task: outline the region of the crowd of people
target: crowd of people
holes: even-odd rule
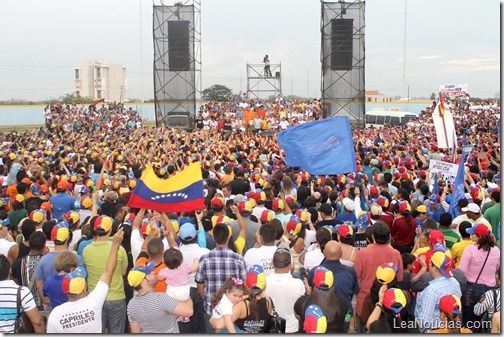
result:
[[[445,106],[454,112],[458,149],[438,149],[432,118],[433,107],[428,107],[405,125],[381,128],[352,128],[357,172],[318,176],[285,164],[283,151],[276,141],[276,133],[298,124],[320,119],[324,108],[319,100],[298,102],[280,99],[273,101],[209,102],[201,107],[194,132],[144,125],[139,113],[120,104],[82,106],[59,104],[45,108],[46,125],[38,130],[0,134],[0,165],[0,332],[19,332],[19,317],[24,313],[36,333],[213,333],[316,332],[399,333],[430,332],[500,332],[500,105],[487,101],[480,105],[449,103]],[[151,164],[160,179],[171,179],[194,161],[201,164],[205,208],[188,212],[169,213],[127,206],[146,167]],[[464,165],[464,197],[455,201],[453,181],[430,172],[429,164],[432,159]],[[462,158],[463,143],[475,145],[467,159]]]

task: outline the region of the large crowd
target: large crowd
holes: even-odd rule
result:
[[[432,116],[434,104],[403,126],[352,128],[357,172],[319,176],[285,164],[283,151],[276,141],[276,133],[293,126],[322,118],[323,105],[319,100],[295,101],[279,99],[272,101],[209,102],[200,108],[194,131],[146,126],[138,112],[121,104],[78,106],[59,103],[45,108],[45,127],[31,131],[0,134],[0,332],[75,333],[222,333],[307,332],[407,333],[500,332],[500,106],[495,102],[469,103],[447,102],[445,108],[452,110],[458,138],[456,149],[438,149]],[[201,164],[205,208],[197,211],[168,213],[127,207],[145,168],[151,164],[160,179],[176,178],[176,174],[195,161]],[[431,173],[428,165],[432,159],[464,166],[464,196],[455,201],[453,179]],[[462,150],[465,143],[474,145],[470,154],[463,162]]]

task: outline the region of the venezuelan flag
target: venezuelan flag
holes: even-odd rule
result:
[[[161,179],[157,177],[151,165],[146,168],[141,178],[137,181],[137,185],[133,191],[128,203],[129,207],[149,209],[164,212],[187,212],[205,208],[204,207],[203,180],[202,179],[200,163],[198,162],[192,164],[174,176],[167,179]]]
[[[444,96],[442,92],[440,90],[439,95],[439,103],[440,101],[439,107],[439,111],[441,115],[444,115],[445,111],[444,102]]]
[[[98,104],[99,103],[104,103],[104,98],[100,98],[102,99],[94,99],[91,104],[94,105]]]

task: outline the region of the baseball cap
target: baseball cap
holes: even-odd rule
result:
[[[356,224],[359,229],[364,230],[368,227],[369,223],[369,218],[366,211],[361,211],[358,215]]]
[[[49,192],[49,189],[47,185],[44,184],[40,186],[40,191],[43,195],[44,194]]]
[[[80,214],[78,212],[72,211],[70,211],[66,213],[66,218],[74,224],[78,224],[80,219]]]
[[[17,194],[15,197],[15,201],[20,203],[24,201],[25,199],[23,195],[21,194]]]
[[[399,211],[404,214],[409,214],[411,210],[411,207],[408,201],[404,200],[399,203]]]
[[[239,211],[242,216],[247,216],[251,214],[252,210],[252,206],[250,202],[248,201],[241,201],[238,205],[238,207]]]
[[[376,204],[372,204],[370,207],[370,211],[372,215],[377,216],[381,216],[383,213],[382,207],[380,205]]]
[[[305,333],[325,333],[327,329],[327,319],[324,315],[321,309],[318,305],[312,304],[306,308],[305,313],[305,318],[303,326]]]
[[[433,247],[437,244],[445,244],[444,235],[440,230],[431,230],[429,234],[429,241],[432,247]]]
[[[481,224],[477,224],[470,228],[468,228],[466,229],[466,233],[471,234],[475,234],[481,236],[487,236],[491,234],[492,234],[489,229],[485,224],[479,223]]]
[[[29,217],[30,219],[39,224],[43,220],[45,213],[45,211],[41,209],[37,209],[30,212]]]
[[[434,194],[429,197],[429,199],[430,203],[434,205],[438,204],[440,201],[440,196],[438,194]]]
[[[58,190],[62,191],[67,189],[68,185],[69,184],[65,181],[62,180],[57,183],[57,190]]]
[[[134,266],[128,274],[127,279],[128,279],[128,283],[133,287],[137,287],[142,281],[146,276],[153,272],[153,271],[155,267],[153,262],[149,262],[148,264],[139,266]]]
[[[427,209],[425,205],[421,205],[417,207],[416,210],[417,212],[422,213],[427,213]]]
[[[86,285],[86,281],[87,273],[85,269],[81,267],[77,267],[74,271],[65,275],[62,282],[62,289],[65,294],[72,294],[77,295],[81,293],[85,289]]]
[[[179,235],[180,239],[187,241],[191,240],[195,238],[197,233],[195,228],[193,224],[189,223],[186,223],[181,226],[180,227],[178,235]]]
[[[343,199],[343,204],[345,208],[349,211],[354,211],[355,207],[354,201],[347,197]]]
[[[404,307],[406,306],[407,302],[406,296],[402,290],[397,288],[390,288],[385,291],[383,299],[383,306],[388,309],[394,312],[395,314],[399,314]]]
[[[380,195],[377,199],[377,204],[382,207],[388,208],[389,206],[389,199],[384,196]]]
[[[105,233],[112,229],[113,222],[112,218],[111,218],[107,216],[98,216],[95,220],[93,225],[96,232],[100,231],[103,233]]]
[[[91,198],[87,197],[83,198],[82,198],[81,202],[81,206],[85,209],[89,209],[93,204],[93,200]]]
[[[68,239],[69,235],[69,230],[65,225],[61,224],[54,225],[51,231],[51,240],[54,241],[58,241],[62,243],[66,241]]]
[[[265,210],[261,213],[260,220],[262,224],[267,223],[273,220],[274,216],[274,214],[272,211],[268,210]]]
[[[143,219],[143,220],[140,227],[140,231],[143,236],[145,236],[149,234],[150,233],[152,229],[149,223],[151,221],[148,219]],[[156,232],[156,237],[159,237],[160,235],[159,230],[157,234]]]
[[[41,209],[47,212],[48,211],[52,210],[53,209],[53,205],[49,202],[46,201],[41,204]]]
[[[438,251],[432,255],[430,262],[440,270],[441,274],[445,277],[452,277],[453,275],[452,271],[451,270],[451,260],[444,252]]]
[[[436,308],[446,313],[452,314],[456,314],[460,315],[462,314],[461,310],[462,306],[460,298],[455,295],[446,295],[442,297],[441,297],[438,304],[436,304]]]
[[[275,211],[283,210],[285,206],[284,205],[284,201],[278,198],[274,198],[272,202],[272,210]]]
[[[211,199],[211,206],[222,207],[224,206],[224,199],[219,197],[216,197]]]
[[[33,184],[30,186],[30,190],[33,195],[33,196],[37,197],[40,196],[41,190],[39,185],[37,184]]]
[[[246,283],[247,287],[251,289],[254,292],[259,292],[265,288],[266,284],[266,278],[264,270],[261,266],[256,264],[257,265],[252,265],[249,269],[246,276]]]
[[[325,203],[321,205],[319,209],[320,212],[326,215],[332,215],[333,211],[333,207],[329,204]]]
[[[392,282],[396,276],[396,274],[398,270],[398,265],[391,262],[389,263],[385,263],[379,266],[378,267],[376,271],[376,279],[382,284],[388,284]]]
[[[287,231],[292,234],[293,233],[297,234],[301,231],[302,227],[302,225],[301,221],[296,215],[292,215],[286,226],[287,226]]]
[[[2,229],[4,227],[8,228],[10,224],[10,220],[7,218],[8,219],[0,220],[0,229]]]
[[[297,210],[295,214],[302,222],[304,222],[308,220],[309,213],[306,211]]]
[[[322,266],[318,266],[315,270],[313,276],[313,282],[314,286],[320,289],[328,289],[332,287],[334,282],[334,277],[333,272],[327,269],[326,267]]]
[[[375,198],[378,197],[379,193],[379,191],[377,187],[373,186],[370,189],[369,194],[370,192],[371,197]]]
[[[460,209],[464,212],[469,212],[479,214],[480,212],[480,208],[477,204],[473,203],[470,203],[467,205],[468,206]]]
[[[441,243],[438,243],[434,245],[432,250],[435,251],[433,252],[440,251],[445,253],[450,250],[447,247]]]
[[[353,236],[353,229],[351,225],[348,225],[344,224],[340,226],[339,227],[337,230],[338,234],[342,237],[349,238]]]

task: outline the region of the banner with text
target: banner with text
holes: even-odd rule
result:
[[[467,93],[468,93],[468,85],[466,84],[445,84],[443,85],[439,85],[439,91],[443,93],[444,96],[452,97],[463,96]]]
[[[452,184],[456,177],[459,165],[445,162],[437,160],[430,160],[429,164],[430,176],[431,182],[437,181],[436,175],[439,173],[441,179],[447,183]]]

